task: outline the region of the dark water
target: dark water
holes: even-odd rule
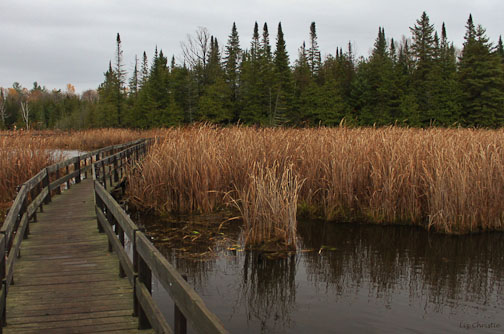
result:
[[[170,240],[183,240],[183,243],[165,243],[171,239],[169,230],[159,236],[159,225],[148,228],[155,236],[158,247],[180,271],[187,274],[189,282],[202,297],[207,305],[223,322],[225,327],[233,333],[498,333],[504,332],[504,233],[494,233],[466,236],[449,236],[430,234],[420,229],[408,227],[300,222],[298,252],[279,258],[269,259],[262,255],[243,251],[235,246],[237,233],[233,228],[215,233],[201,232],[201,228],[190,225],[186,237],[176,236]],[[172,318],[173,306],[168,295],[154,282],[154,295],[166,314]],[[191,250],[190,241],[203,234],[211,235],[209,239]],[[191,257],[191,253],[206,253]]]

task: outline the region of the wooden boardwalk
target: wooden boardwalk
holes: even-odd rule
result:
[[[127,278],[119,278],[118,260],[115,254],[108,252],[107,234],[98,233],[94,199],[93,180],[87,179],[74,185],[60,196],[55,196],[50,205],[44,207],[44,212],[37,214],[38,222],[30,224],[30,237],[22,242],[21,257],[17,259],[14,271],[14,284],[9,287],[7,302],[7,326],[3,328],[4,333],[153,333],[153,330],[138,330],[138,319],[132,316],[133,310],[133,290]]]

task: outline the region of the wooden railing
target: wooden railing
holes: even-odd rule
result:
[[[186,318],[196,332],[205,334],[220,333],[229,333],[224,328],[220,320],[206,306],[201,298],[178,272],[155,247],[143,232],[120,206],[106,189],[108,180],[110,185],[117,181],[127,161],[138,159],[143,154],[148,142],[132,147],[94,163],[95,192],[96,212],[99,230],[107,234],[109,242],[109,251],[114,251],[119,259],[119,275],[127,278],[134,289],[133,296],[135,309],[134,314],[139,318],[139,329],[154,328],[157,333],[186,333]],[[169,326],[163,314],[153,299],[151,287],[153,274],[171,297],[175,304],[175,317],[174,332]],[[132,250],[131,258],[125,248],[125,240],[129,240]]]
[[[14,267],[16,260],[20,255],[21,242],[28,237],[30,221],[37,221],[37,208],[43,213],[43,205],[49,203],[53,195],[61,193],[61,186],[66,183],[67,188],[71,187],[72,182],[79,183],[83,174],[86,178],[92,167],[93,159],[97,161],[117,152],[121,152],[130,147],[146,142],[144,139],[124,144],[106,147],[47,167],[20,186],[16,197],[0,230],[0,254],[6,254],[0,257],[0,280],[1,284],[0,295],[0,334],[6,321],[6,301],[10,285],[14,283]]]

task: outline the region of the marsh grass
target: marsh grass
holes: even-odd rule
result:
[[[70,132],[56,131],[0,131],[0,223],[3,219],[6,211],[10,206],[17,193],[17,187],[39,172],[43,168],[64,158],[63,154],[56,154],[50,150],[57,149],[73,149],[87,151],[111,145],[123,143],[151,135],[155,135],[154,131],[146,132],[118,129],[99,129],[91,130]]]
[[[135,205],[153,210],[160,214],[170,213],[211,212],[230,204],[233,200],[239,203],[243,218],[252,221],[263,214],[265,224],[273,225],[278,213],[288,210],[280,205],[290,206],[277,198],[283,174],[287,169],[298,180],[303,180],[295,197],[299,206],[320,218],[339,221],[363,221],[385,224],[396,223],[418,225],[433,231],[456,234],[503,229],[504,215],[504,130],[451,129],[363,128],[333,128],[299,129],[232,127],[218,128],[204,125],[164,130],[144,162],[130,177],[129,196]],[[292,220],[286,220],[286,231],[292,227]],[[290,244],[290,237],[286,237],[285,243]],[[276,175],[274,181],[268,173]],[[269,238],[271,234],[260,232]],[[249,235],[248,240],[256,240]]]

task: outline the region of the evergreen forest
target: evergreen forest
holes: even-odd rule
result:
[[[97,89],[77,94],[70,83],[65,91],[57,90],[49,91],[35,82],[30,90],[16,83],[10,88],[0,88],[0,128],[86,128],[109,127],[148,128],[173,126],[195,122],[204,122],[222,125],[239,124],[266,126],[333,126],[343,124],[350,126],[383,126],[392,124],[411,127],[454,126],[496,128],[504,125],[504,49],[501,37],[496,44],[490,41],[483,27],[468,17],[462,49],[457,49],[449,39],[445,25],[438,32],[425,11],[409,30],[408,36],[399,41],[387,38],[385,30],[379,26],[372,53],[367,57],[356,57],[351,43],[322,58],[319,46],[315,21],[309,26],[307,42],[302,43],[292,62],[288,53],[281,23],[276,27],[276,38],[271,37],[268,25],[254,25],[252,39],[245,50],[241,46],[238,30],[234,23],[225,44],[202,27],[182,45],[183,61],[177,61],[157,48],[149,57],[146,52],[135,58],[132,74],[125,70],[121,39],[117,33],[115,54],[104,74],[104,80]]]

